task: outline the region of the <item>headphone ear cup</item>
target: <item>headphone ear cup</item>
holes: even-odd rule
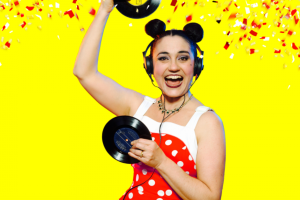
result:
[[[148,55],[145,59],[146,63],[146,70],[148,74],[153,74],[153,62],[151,57],[149,56]]]
[[[194,67],[194,76],[198,75],[198,78],[202,70],[202,59],[198,57],[196,57]]]

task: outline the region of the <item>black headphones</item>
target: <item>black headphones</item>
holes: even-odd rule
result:
[[[198,49],[202,56],[202,58],[201,58],[197,56],[194,61],[194,71],[195,81],[196,81],[204,68],[203,61],[203,59],[204,51],[201,51],[201,50],[197,44],[196,45],[196,49],[197,47],[196,53]],[[145,51],[143,53],[144,63],[143,65],[146,71],[152,82],[153,82],[151,75],[153,75],[153,61],[151,56],[146,56],[146,53],[149,47],[153,44],[154,40],[147,46],[147,47]]]

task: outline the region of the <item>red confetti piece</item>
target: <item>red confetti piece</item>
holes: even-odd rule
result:
[[[247,34],[244,34],[244,38],[246,38]]]
[[[255,29],[257,26],[257,25],[254,20],[253,20],[251,24],[251,27],[252,25]]]
[[[31,11],[35,8],[33,7],[25,6],[27,7],[25,8],[29,11]]]
[[[263,1],[263,6],[265,6],[268,10],[270,7],[270,6],[264,2]]]
[[[224,47],[226,50],[227,50],[230,44],[227,42],[226,43]]]
[[[250,35],[247,39],[250,41],[251,41],[251,37]]]
[[[24,17],[24,14],[22,12],[21,17]]]
[[[293,34],[293,31],[289,30],[288,34],[291,35]]]
[[[75,14],[76,17],[79,21],[79,18],[76,12]]]
[[[254,36],[257,36],[257,32],[256,32],[252,30],[249,32],[249,33]]]
[[[261,24],[259,24],[258,26],[259,30],[261,28]]]
[[[6,46],[9,48],[11,44],[8,42],[6,42],[5,45]]]
[[[296,43],[292,43],[292,47],[294,50],[298,50],[298,47],[294,44]]]
[[[172,0],[171,5],[171,6],[175,6],[177,2],[177,0]]]
[[[167,23],[170,23],[170,19],[169,20],[168,18]]]
[[[247,25],[247,19],[245,17],[243,20],[243,24]]]
[[[77,1],[78,0],[73,0],[72,4],[73,2],[75,4]]]
[[[294,17],[295,25],[298,23],[299,19],[297,19],[296,14]]]
[[[265,36],[261,37],[259,38],[261,39],[265,39]]]
[[[250,49],[250,54],[251,54],[255,53],[255,49]]]
[[[194,6],[197,5],[197,0],[195,3],[194,1]]]
[[[241,37],[240,36],[239,41],[242,41],[243,38]]]
[[[185,4],[185,3],[184,1],[181,5],[182,5],[182,8]]]
[[[22,22],[21,26],[23,29],[26,24],[26,22],[24,20],[23,23]]]
[[[241,29],[246,30],[246,26],[244,24],[243,26],[242,24]]]
[[[77,10],[79,10],[79,6],[77,4],[76,6]]]
[[[228,31],[227,35],[231,34],[230,33],[230,31]]]
[[[39,11],[42,12],[42,8],[40,8]]]
[[[280,50],[275,50],[274,54],[275,53],[280,53],[282,51]]]
[[[177,5],[174,10],[173,12],[175,12],[177,9],[178,5]]]
[[[266,25],[268,23],[263,23],[263,25]]]
[[[96,12],[94,8],[91,8],[90,12],[88,12],[90,13],[88,14],[95,15]]]
[[[278,23],[277,26],[278,27],[279,27],[281,23],[278,22],[276,23]]]
[[[192,20],[192,15],[190,15],[186,17],[186,21],[188,22]]]
[[[18,1],[14,1],[15,6],[18,6],[19,4],[19,2]]]
[[[283,42],[282,46],[286,46],[285,42],[284,44]]]
[[[70,11],[67,11],[63,14],[66,15],[68,14],[70,18],[73,18],[74,16],[74,14],[72,10],[68,10]]]
[[[232,13],[229,17],[228,19],[232,19],[236,18],[237,13]]]
[[[297,11],[296,9],[295,9],[291,11],[291,15],[293,16]]]

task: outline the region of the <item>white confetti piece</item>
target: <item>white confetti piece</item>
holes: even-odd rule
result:
[[[59,8],[60,4],[59,6],[59,3],[56,2],[55,5],[56,8]]]
[[[265,37],[264,41],[269,41],[269,37]]]
[[[132,23],[130,23],[129,25],[131,28],[132,24]]]
[[[247,7],[245,7],[246,13],[247,14],[251,13],[250,12],[250,9]]]
[[[290,87],[290,85],[289,85],[287,89],[291,88]]]
[[[51,4],[49,4],[49,7],[53,7],[53,5]]]
[[[2,66],[1,62],[0,61],[0,66]]]
[[[230,57],[232,60],[234,55],[234,54],[232,53]]]
[[[292,63],[293,63],[295,59],[294,60],[294,55],[292,55],[293,59]]]
[[[261,46],[265,47],[267,46],[263,45]]]
[[[58,39],[60,39],[59,35],[57,35]]]
[[[241,21],[237,20],[236,20],[234,25],[232,26],[234,27],[243,25],[243,23]]]
[[[37,15],[35,15],[41,19],[39,20],[42,20],[41,16]]]
[[[226,34],[226,31],[223,31],[224,34]]]
[[[203,19],[204,18],[203,14],[200,18],[201,19]]]
[[[251,4],[252,9],[253,8],[258,7],[258,4],[256,2],[255,4]]]

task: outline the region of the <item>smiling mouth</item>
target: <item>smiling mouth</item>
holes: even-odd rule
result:
[[[176,75],[178,76],[169,76],[165,77],[165,82],[167,86],[172,88],[177,87],[178,87],[182,84],[183,78],[184,77],[180,76]]]

